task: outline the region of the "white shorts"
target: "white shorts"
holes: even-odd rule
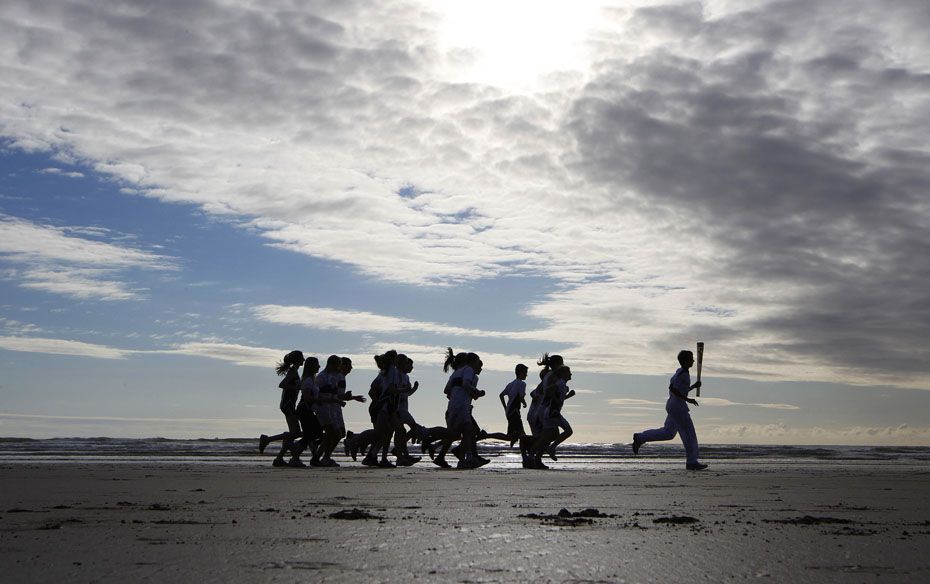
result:
[[[335,426],[332,410],[330,404],[317,404],[313,407],[313,411],[317,418],[321,426]]]
[[[456,408],[447,410],[446,419],[448,429],[456,433],[463,432],[468,429],[472,422],[471,408]]]

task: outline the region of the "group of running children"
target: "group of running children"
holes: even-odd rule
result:
[[[444,390],[447,401],[446,426],[426,427],[418,424],[409,411],[408,398],[418,390],[418,381],[411,384],[409,376],[413,369],[413,360],[392,350],[374,357],[379,373],[369,386],[368,398],[346,390],[346,377],[352,370],[352,360],[331,354],[322,370],[316,357],[304,357],[301,351],[289,352],[276,367],[277,375],[282,376],[280,408],[287,422],[288,431],[272,436],[262,435],[258,446],[261,453],[273,442],[280,441],[282,445],[272,465],[278,467],[307,467],[300,456],[310,451],[309,466],[340,466],[331,458],[340,441],[344,440],[345,454],[355,460],[363,453],[362,465],[386,468],[414,465],[423,458],[409,454],[408,442],[419,442],[423,453],[429,453],[433,463],[444,468],[451,468],[445,457],[450,450],[458,459],[457,469],[474,469],[490,462],[478,454],[477,442],[488,438],[509,441],[511,446],[519,444],[524,468],[547,469],[542,459],[545,454],[556,461],[556,448],[573,433],[571,426],[562,414],[563,402],[576,394],[566,386],[573,376],[560,355],[545,355],[538,361],[540,382],[531,392],[527,416],[530,432],[526,433],[521,416],[521,406],[526,407],[526,382],[529,367],[520,363],[515,368],[515,378],[499,395],[508,423],[507,433],[489,433],[481,429],[472,414],[472,403],[487,394],[477,386],[483,364],[478,354],[454,351],[449,347],[442,370],[450,374]],[[341,408],[351,401],[367,402],[372,428],[356,434],[346,430]],[[395,463],[388,460],[389,451],[395,458]]]

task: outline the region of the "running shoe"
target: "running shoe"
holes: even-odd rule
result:
[[[290,459],[287,463],[287,467],[300,468],[307,468],[309,467],[298,458],[295,457]]]

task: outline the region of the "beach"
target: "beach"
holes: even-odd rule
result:
[[[263,457],[253,463],[128,461],[46,463],[4,462],[0,468],[0,547],[5,582],[579,582],[661,582],[755,580],[778,582],[925,582],[930,576],[930,468],[925,464],[817,463],[728,464],[722,460],[703,472],[685,472],[682,461],[625,462],[558,466],[548,471],[526,471],[498,461],[475,471],[440,470],[425,461],[411,468],[368,469],[350,461],[332,469],[273,469]]]

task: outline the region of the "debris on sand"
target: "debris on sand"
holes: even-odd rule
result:
[[[597,508],[589,508],[576,512],[571,512],[563,507],[557,514],[548,514],[532,513],[519,516],[544,521],[556,526],[575,526],[594,523],[592,518],[603,518],[612,516],[600,512]]]
[[[660,517],[653,520],[654,523],[659,524],[665,524],[678,525],[691,524],[699,522],[700,520],[696,518],[688,516],[672,516],[668,517]]]
[[[358,520],[369,519],[380,520],[382,517],[371,514],[366,511],[355,508],[351,509],[344,509],[329,515],[329,518],[351,520]]]
[[[563,518],[572,517],[597,518],[603,518],[610,517],[609,515],[601,512],[595,508],[587,508],[581,511],[575,512],[571,512],[564,508],[559,511],[558,515]]]
[[[853,520],[829,517],[818,517],[807,515],[798,518],[778,519],[764,519],[763,521],[767,523],[772,523],[798,525],[810,525],[833,524],[850,524],[854,523]]]

